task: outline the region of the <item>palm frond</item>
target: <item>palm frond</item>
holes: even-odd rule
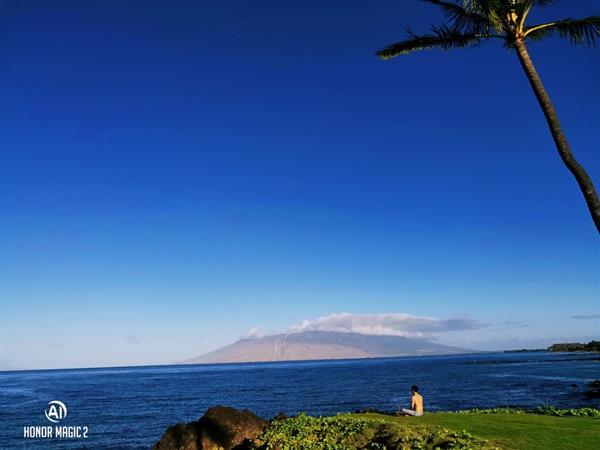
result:
[[[498,32],[502,32],[506,31],[508,27],[506,12],[509,6],[509,0],[463,0],[463,6],[466,11],[477,14],[486,18]]]
[[[415,51],[438,48],[444,49],[457,48],[462,48],[476,45],[482,42],[482,40],[491,36],[474,33],[463,33],[459,30],[454,29],[446,26],[431,27],[431,34],[417,35],[408,30],[409,38],[403,41],[392,44],[377,52],[376,55],[383,59],[390,59],[397,56],[410,53]]]
[[[586,45],[592,47],[596,45],[596,39],[600,39],[600,16],[591,16],[580,19],[566,19],[525,28],[525,37],[531,40],[541,40],[552,35],[558,34],[559,38],[569,39],[572,44],[579,45]]]
[[[489,9],[506,10],[512,7],[519,7],[531,5],[536,6],[545,6],[557,3],[561,0],[463,0],[463,4],[470,9],[491,10]]]
[[[442,0],[423,0],[421,1],[439,6],[443,11],[450,22],[451,28],[468,33],[488,33],[492,30],[493,26],[491,22],[487,18],[476,12],[468,11],[462,6],[456,3]]]

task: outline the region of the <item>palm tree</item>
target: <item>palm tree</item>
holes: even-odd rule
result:
[[[557,149],[563,162],[575,178],[582,192],[596,227],[600,233],[600,201],[589,176],[573,155],[565,135],[561,128],[555,109],[531,59],[526,45],[526,41],[538,41],[553,35],[568,39],[575,45],[595,46],[596,38],[600,37],[600,16],[592,16],[580,19],[567,19],[532,25],[525,24],[532,7],[541,7],[557,1],[555,0],[466,0],[462,1],[422,0],[441,7],[449,23],[439,26],[432,26],[430,34],[416,35],[408,28],[408,37],[404,40],[390,45],[376,53],[382,59],[389,59],[419,50],[438,48],[444,49],[463,48],[477,45],[489,39],[498,39],[504,42],[505,47],[515,50],[545,117]]]

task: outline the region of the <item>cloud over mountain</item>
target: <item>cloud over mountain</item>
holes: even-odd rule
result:
[[[262,330],[262,328],[258,326],[251,328],[240,336],[241,339],[256,339],[264,336],[265,334]]]
[[[485,328],[488,324],[468,318],[462,318],[440,319],[399,313],[369,314],[335,313],[312,320],[305,320],[300,323],[289,328],[287,333],[294,333],[308,331],[326,331],[358,333],[368,335],[384,336],[429,337],[442,332],[471,330]]]

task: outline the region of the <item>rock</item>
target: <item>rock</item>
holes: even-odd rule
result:
[[[367,414],[372,413],[370,414],[390,415],[394,415],[396,411],[384,411],[374,408],[370,407],[366,407],[362,410],[357,410],[356,413],[363,414]]]
[[[281,421],[289,419],[289,417],[284,411],[280,412],[275,416],[273,420]]]
[[[265,420],[260,418],[247,410],[240,411],[229,407],[218,406],[208,409],[198,421],[185,424],[179,424],[169,427],[158,443],[154,446],[154,450],[243,450],[251,448],[251,444],[264,430],[269,423]]]
[[[582,394],[586,397],[590,399],[596,398],[600,398],[600,380],[596,380],[594,381],[593,381],[588,384],[589,390],[586,391]]]
[[[168,427],[158,443],[154,445],[154,450],[200,450],[201,448],[199,429],[198,422],[194,422],[186,424],[179,424]]]
[[[600,391],[595,391],[591,390],[583,393],[584,396],[590,399],[600,398]]]
[[[369,413],[380,413],[382,412],[374,408],[369,407],[365,407],[362,411],[362,413],[366,414]]]
[[[207,410],[205,414],[199,421],[202,431],[203,450],[210,450],[213,442],[227,450],[236,449],[246,442],[246,444],[256,439],[264,430],[269,423],[265,420],[260,418],[247,410],[240,411],[233,408],[218,406]]]

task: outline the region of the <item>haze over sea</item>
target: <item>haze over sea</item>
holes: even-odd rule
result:
[[[598,377],[599,359],[598,354],[544,353],[495,353],[468,355],[325,361],[214,365],[190,365],[5,372],[0,374],[0,448],[47,448],[48,440],[26,440],[22,438],[24,426],[49,425],[43,413],[49,401],[60,400],[68,406],[68,415],[60,424],[89,426],[89,437],[85,440],[52,442],[53,448],[141,448],[151,447],[169,425],[196,420],[209,407],[219,405],[247,408],[268,419],[282,411],[288,414],[304,412],[316,415],[328,415],[370,407],[382,410],[395,410],[407,404],[410,386],[415,383],[420,386],[425,399],[426,411],[454,410],[481,407],[515,406],[529,408],[547,404],[563,407],[600,407],[597,400],[586,399],[582,394],[586,384]]]

